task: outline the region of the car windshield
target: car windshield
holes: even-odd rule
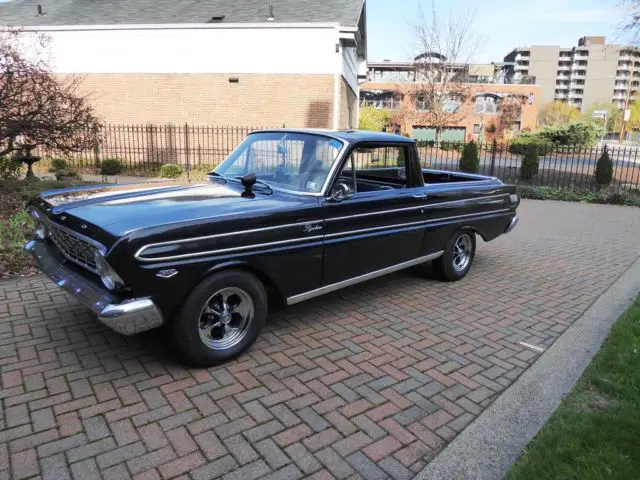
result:
[[[343,146],[341,141],[318,134],[283,132],[263,132],[249,135],[213,172],[231,179],[254,173],[258,181],[266,183],[273,187],[304,193],[320,193]]]

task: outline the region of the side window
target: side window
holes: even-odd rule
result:
[[[356,193],[372,191],[380,191],[407,187],[407,177],[406,173],[408,157],[408,148],[403,146],[387,145],[383,146],[358,147],[353,150],[343,166],[338,180],[347,185],[351,191]]]

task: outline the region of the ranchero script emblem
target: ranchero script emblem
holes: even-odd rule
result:
[[[306,233],[317,231],[323,229],[323,226],[320,224],[306,224],[304,227],[303,231]]]

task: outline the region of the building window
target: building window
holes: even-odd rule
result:
[[[473,129],[473,134],[475,135],[479,135],[481,131],[480,124],[474,124]]]
[[[476,97],[475,104],[475,112],[478,113],[494,114],[497,113],[497,97],[493,95],[488,94],[486,95],[480,95]]]

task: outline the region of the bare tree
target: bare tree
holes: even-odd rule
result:
[[[631,42],[636,45],[640,44],[640,0],[619,0],[619,9],[622,10],[622,20],[620,24],[620,30],[625,34],[629,35]]]
[[[400,86],[399,90],[410,99],[409,106],[399,110],[394,121],[401,124],[414,123],[423,124],[434,128],[436,133],[436,141],[439,141],[443,128],[460,123],[469,113],[464,107],[471,97],[471,90],[468,84],[469,62],[478,50],[478,40],[472,29],[475,17],[474,13],[470,12],[457,17],[451,14],[444,21],[440,18],[432,1],[431,8],[427,13],[420,5],[416,21],[411,23],[420,55],[415,58],[414,64],[415,84]]]
[[[32,34],[13,29],[0,31],[0,156],[12,154],[42,146],[55,150],[63,154],[93,148],[99,143],[100,123],[86,97],[80,93],[80,79],[76,77],[56,77],[51,74],[45,53],[48,39],[42,35]]]

